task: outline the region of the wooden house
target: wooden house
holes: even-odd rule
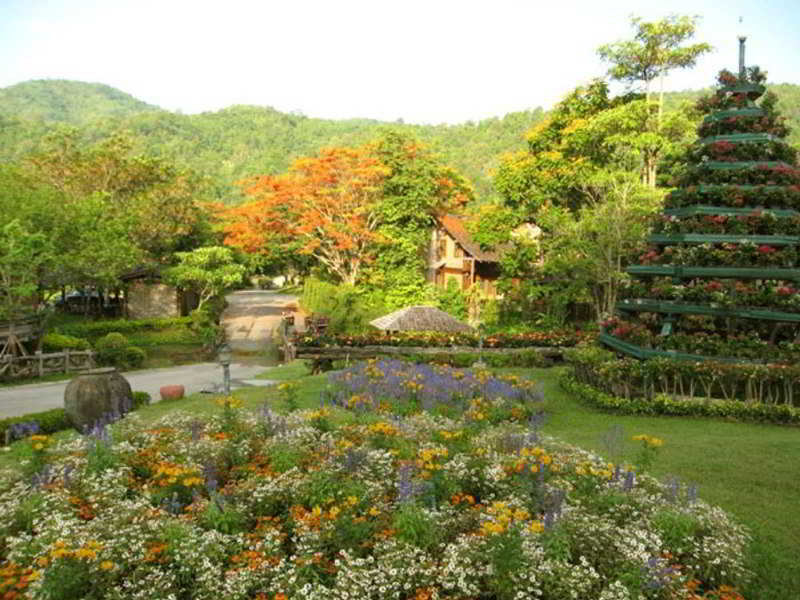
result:
[[[450,281],[454,281],[464,290],[477,283],[487,297],[497,297],[496,282],[500,273],[499,261],[508,247],[501,247],[491,251],[481,249],[480,245],[472,239],[465,225],[466,221],[464,217],[449,214],[437,217],[437,225],[432,232],[429,250],[428,269],[428,281],[439,287],[446,288]],[[512,235],[534,240],[541,235],[541,230],[535,225],[527,223],[517,228]]]

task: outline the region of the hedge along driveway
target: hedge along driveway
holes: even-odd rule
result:
[[[213,385],[222,383],[223,374],[221,366],[216,363],[200,363],[189,365],[157,369],[140,370],[123,373],[134,391],[144,391],[150,394],[154,402],[160,400],[159,388],[164,385],[178,384],[184,385],[187,394],[195,393]],[[52,382],[0,388],[0,418],[23,415],[63,407],[64,391],[69,381]],[[253,378],[266,370],[265,366],[234,363],[231,367],[231,377],[233,381]]]
[[[545,393],[545,409],[548,415],[542,431],[576,445],[610,456],[604,438],[616,424],[623,427],[627,461],[633,457],[638,447],[630,438],[642,432],[665,440],[652,472],[661,479],[675,475],[684,485],[691,482],[698,484],[698,496],[731,512],[751,529],[756,536],[755,547],[758,575],[747,600],[766,598],[800,598],[800,573],[797,569],[797,557],[800,553],[800,427],[734,422],[710,418],[622,415],[605,413],[583,404],[563,391],[558,384],[557,370],[553,369],[514,370],[539,381]]]

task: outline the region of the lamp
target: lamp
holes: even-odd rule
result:
[[[218,348],[218,362],[223,368],[223,391],[226,396],[230,395],[230,367],[232,356],[231,348],[225,342]]]

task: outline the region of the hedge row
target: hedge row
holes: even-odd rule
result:
[[[629,358],[617,359],[613,353],[595,346],[584,346],[564,351],[564,358],[574,369],[574,374],[577,380],[609,394],[630,399],[635,397],[652,398],[658,394],[682,397],[710,397],[751,403],[800,405],[800,365],[749,363],[730,363],[711,361],[694,361],[669,358],[655,358],[644,360]]]
[[[92,321],[58,325],[54,330],[60,333],[81,338],[98,338],[113,332],[128,334],[144,331],[155,331],[180,326],[189,326],[192,322],[191,317],[181,317],[139,319],[133,320],[123,319]]]
[[[794,425],[800,425],[800,410],[787,404],[768,404],[735,400],[730,400],[687,398],[678,398],[664,394],[659,394],[650,399],[642,397],[625,399],[607,394],[587,384],[578,382],[573,375],[568,373],[562,376],[559,381],[562,388],[583,402],[604,411],[621,414],[711,417]]]
[[[467,333],[416,332],[386,333],[377,332],[357,335],[299,335],[296,340],[298,346],[315,347],[340,346],[344,347],[381,346],[400,346],[435,347],[464,346],[477,348],[482,343],[485,348],[515,348],[536,346],[547,347],[556,347],[573,346],[595,334],[574,330],[549,330],[507,334],[499,333],[485,336],[481,341],[480,335]]]
[[[32,413],[20,416],[0,419],[0,445],[5,444],[7,437],[7,431],[16,424],[29,424],[36,423],[38,426],[38,432],[44,434],[51,434],[72,428],[72,424],[63,408],[56,408],[50,410],[36,413]],[[148,393],[136,390],[133,394],[133,409],[135,410],[143,406],[150,404],[151,398]]]

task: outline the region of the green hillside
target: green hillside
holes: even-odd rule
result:
[[[0,112],[23,119],[51,121],[80,125],[89,123],[103,117],[122,117],[160,109],[137,99],[130,95],[108,85],[64,80],[33,80],[0,89]]]
[[[492,195],[491,173],[504,153],[522,149],[526,132],[547,114],[540,108],[507,114],[503,117],[455,125],[416,125],[361,119],[334,121],[281,112],[268,107],[234,106],[216,112],[188,115],[173,113],[145,103],[107,85],[58,80],[28,81],[0,90],[0,161],[16,160],[37,147],[44,135],[58,125],[70,125],[80,127],[90,139],[104,136],[113,131],[128,130],[133,133],[140,150],[163,155],[209,176],[216,184],[217,196],[224,201],[236,201],[237,191],[234,182],[251,175],[283,172],[294,157],[315,153],[320,147],[358,144],[373,139],[380,128],[389,126],[409,132],[435,149],[448,162],[472,181],[479,199],[484,200]],[[800,85],[780,84],[771,87],[781,98],[781,109],[794,127],[790,142],[800,145]],[[667,110],[685,101],[692,101],[706,90],[670,93],[666,95]]]

